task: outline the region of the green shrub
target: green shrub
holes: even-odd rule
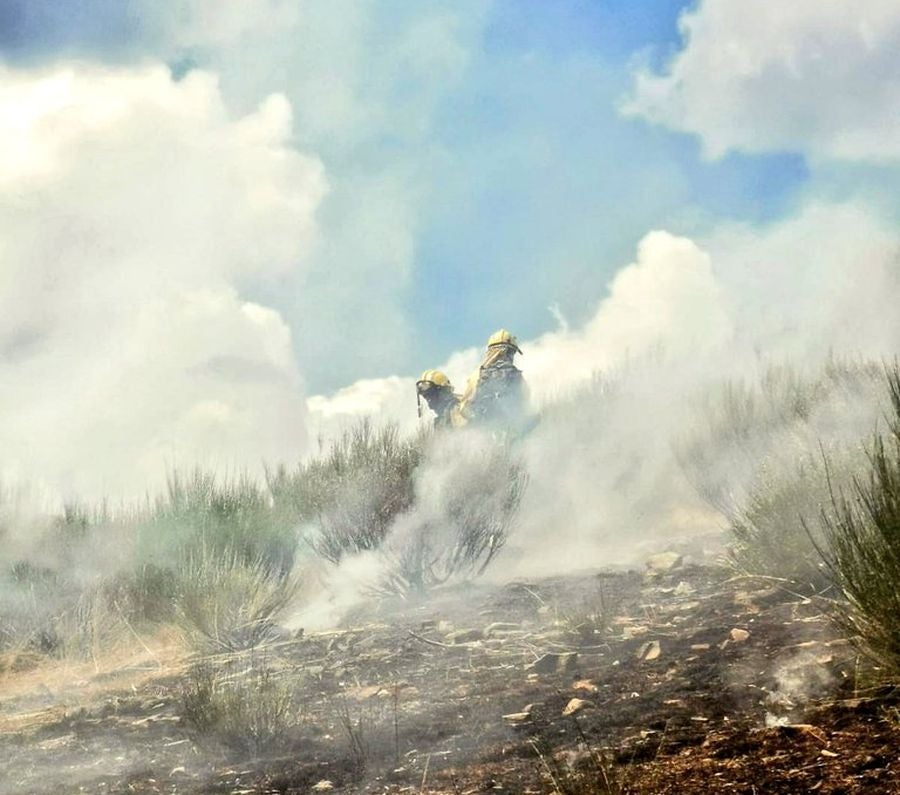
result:
[[[175,601],[175,618],[188,640],[201,649],[218,652],[253,648],[277,637],[278,631],[275,620],[297,593],[299,583],[293,575],[273,571],[265,559],[246,560],[241,552],[217,549],[201,545],[190,552],[177,571],[177,589]]]
[[[865,653],[878,662],[895,678],[900,676],[900,368],[895,362],[886,372],[892,407],[889,434],[875,437],[869,454],[870,464],[868,474],[857,478],[851,491],[834,493],[833,514],[823,517],[826,539],[824,557],[844,597],[836,612],[837,620]]]
[[[787,581],[799,589],[814,592],[824,591],[831,583],[831,575],[818,550],[823,538],[818,529],[818,517],[830,509],[832,490],[851,483],[855,472],[866,462],[861,449],[835,449],[829,456],[828,465],[818,456],[802,458],[793,465],[762,465],[744,504],[736,511],[730,526],[732,541],[728,553],[728,560],[734,568],[743,573],[773,577]]]
[[[285,574],[292,569],[298,541],[293,525],[274,513],[271,496],[263,486],[247,476],[221,481],[210,473],[195,470],[186,477],[175,470],[168,478],[166,494],[154,502],[138,526],[138,559],[161,565],[171,565],[181,560],[198,546],[223,551],[249,562],[263,561],[267,567]]]

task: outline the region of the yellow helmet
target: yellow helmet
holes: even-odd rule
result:
[[[434,369],[430,369],[423,372],[417,384],[429,384],[445,388],[451,388],[451,383],[448,377],[441,371]]]
[[[487,346],[489,348],[500,345],[506,345],[512,347],[519,353],[522,353],[517,343],[517,338],[511,334],[507,329],[500,329],[492,334],[488,340]]]

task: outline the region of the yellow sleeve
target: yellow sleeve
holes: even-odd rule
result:
[[[470,418],[470,407],[476,393],[480,374],[480,368],[467,379],[466,386],[459,403],[459,413],[465,422]]]

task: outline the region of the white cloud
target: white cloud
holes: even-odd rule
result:
[[[256,465],[260,460],[298,455],[305,439],[305,407],[288,328],[277,312],[241,298],[245,282],[282,276],[297,266],[315,238],[315,211],[326,189],[322,165],[290,147],[291,111],[286,99],[274,94],[243,118],[231,119],[212,76],[198,71],[177,83],[163,66],[127,69],[71,66],[40,72],[0,71],[0,380],[0,434],[5,466],[41,475],[57,490],[130,495],[158,484],[168,464]]]
[[[637,73],[634,96],[625,110],[680,131],[699,134],[708,154],[716,158],[729,150],[757,152],[792,150],[816,156],[872,161],[895,160],[900,154],[900,58],[900,6],[893,0],[861,0],[852,3],[798,0],[788,3],[749,3],[744,0],[702,0],[696,8],[683,14],[680,25],[685,45],[661,75],[645,69]]]
[[[296,22],[299,16],[299,4],[290,0],[174,0],[161,13],[159,23],[167,40],[177,46],[225,47],[233,44],[245,36],[256,33],[275,34]]]

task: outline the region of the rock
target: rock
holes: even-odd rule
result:
[[[696,644],[692,644],[690,647],[691,651],[706,651],[711,648],[710,644],[706,643],[700,643]]]
[[[647,559],[646,564],[647,568],[653,573],[662,573],[671,571],[680,567],[683,565],[683,556],[675,552],[663,552],[651,556]]]
[[[333,784],[330,780],[322,779],[311,788],[313,792],[318,792],[331,791],[335,788]]]
[[[749,631],[743,629],[737,628],[733,628],[730,632],[729,636],[731,641],[735,643],[741,643],[746,641],[750,636]]]
[[[585,709],[595,707],[594,703],[584,699],[576,698],[572,698],[563,710],[561,715],[566,716],[573,715]]]
[[[522,711],[503,715],[503,719],[515,725],[525,723],[530,721],[532,716],[533,704],[529,704],[524,707]]]
[[[650,661],[658,659],[661,654],[661,647],[659,641],[655,640],[642,644],[636,655],[639,660]]]
[[[752,591],[740,590],[735,592],[734,599],[735,604],[746,607],[752,607],[757,608],[770,606],[784,599],[784,593],[778,587],[771,587]]]
[[[697,590],[691,585],[685,581],[680,581],[678,585],[673,592],[675,596],[688,596],[693,594]]]
[[[483,639],[484,633],[479,629],[469,629],[467,630],[457,630],[450,633],[446,637],[447,642],[453,644],[462,644],[477,641]]]
[[[537,660],[528,666],[526,670],[547,674],[552,673],[561,673],[570,671],[575,667],[578,655],[574,652],[569,652],[560,654],[554,653],[546,653]]]

